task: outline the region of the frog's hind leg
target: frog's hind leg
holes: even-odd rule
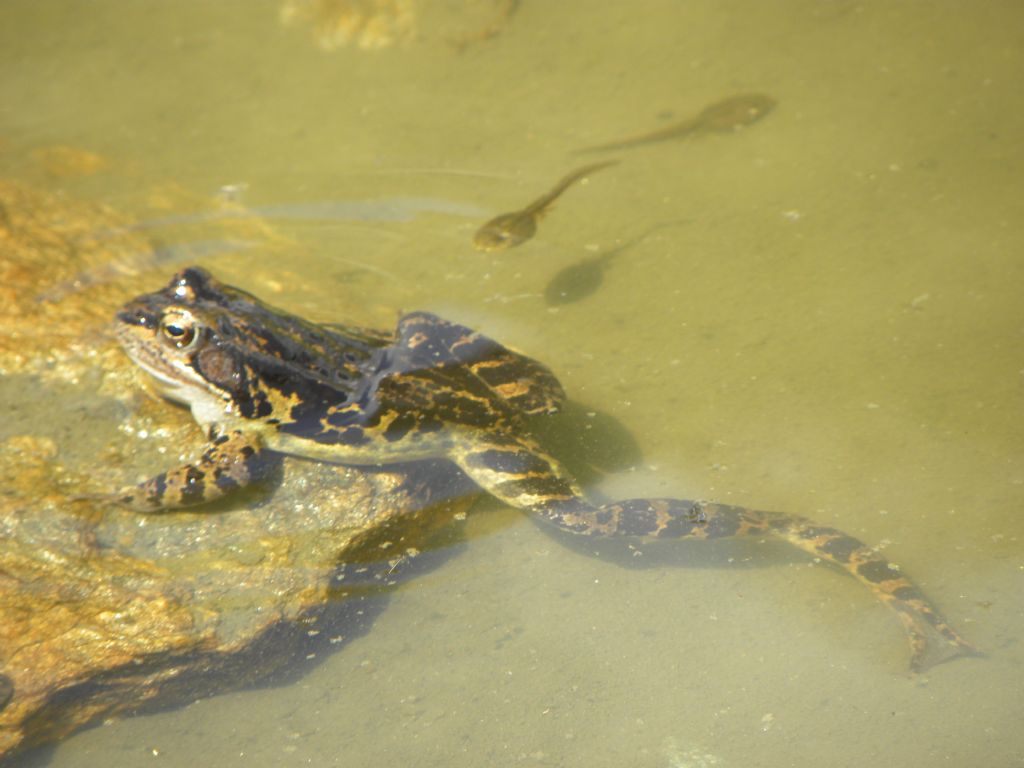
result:
[[[836,529],[820,526],[798,516],[700,501],[669,499],[637,499],[596,506],[588,502],[568,472],[534,443],[508,438],[468,446],[454,459],[475,482],[502,501],[535,514],[564,529],[580,535],[715,539],[739,536],[776,536],[813,556],[845,570],[896,612],[907,632],[912,651],[912,667],[916,672],[958,656],[977,655],[977,651],[957,633],[923,594],[900,570],[864,543]]]

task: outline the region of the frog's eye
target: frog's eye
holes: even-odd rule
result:
[[[194,345],[199,337],[199,324],[188,312],[173,311],[165,314],[160,320],[160,332],[165,340],[178,349],[183,350],[187,349]]]

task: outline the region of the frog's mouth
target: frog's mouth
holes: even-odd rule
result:
[[[168,376],[161,370],[148,366],[145,362],[133,356],[132,358],[147,374],[153,387],[161,396],[184,405],[190,405],[196,397],[195,388]]]

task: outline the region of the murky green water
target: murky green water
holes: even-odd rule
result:
[[[173,712],[124,720],[77,735],[50,754],[52,766],[206,765],[851,766],[869,764],[969,766],[1024,765],[1022,611],[1024,185],[1023,8],[1019,3],[523,1],[499,35],[458,49],[444,29],[458,21],[455,4],[422,8],[419,40],[383,50],[318,49],[304,26],[281,27],[275,2],[71,3],[6,0],[0,10],[0,164],[16,172],[34,148],[56,144],[84,147],[108,158],[109,170],[86,179],[51,182],[131,210],[155,186],[172,182],[201,197],[235,184],[249,207],[292,206],[273,223],[297,244],[287,255],[260,248],[203,253],[205,266],[242,285],[252,270],[280,270],[284,284],[273,300],[314,316],[388,325],[399,309],[427,308],[469,323],[551,364],[573,398],[618,417],[639,441],[643,463],[601,484],[606,495],[701,497],[807,515],[885,548],[989,657],[955,662],[913,679],[899,624],[854,581],[773,549],[714,547],[715,558],[690,548],[653,553],[633,568],[567,549],[514,512],[497,510],[470,519],[471,542],[439,569],[397,591],[369,630],[286,686],[216,697]],[[566,193],[528,245],[484,256],[469,241],[484,218],[524,205],[581,162],[570,150],[670,124],[727,95],[766,92],[780,102],[776,112],[746,131],[624,151],[621,163]],[[546,283],[560,269],[667,223],[615,259],[596,293],[553,312],[542,299]],[[336,307],[331,287],[355,280],[362,304]]]

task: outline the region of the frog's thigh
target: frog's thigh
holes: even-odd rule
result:
[[[492,439],[478,439],[459,447],[452,458],[469,477],[486,491],[509,505],[536,513],[547,515],[553,505],[570,501],[591,508],[583,499],[581,490],[562,465],[531,441],[509,437],[496,437]]]

